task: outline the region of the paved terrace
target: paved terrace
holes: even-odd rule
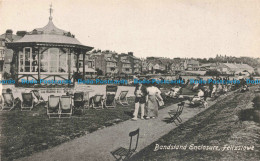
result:
[[[129,120],[118,124],[113,126],[107,127],[88,134],[84,136],[62,144],[58,146],[32,155],[28,157],[17,159],[23,161],[77,161],[81,160],[94,161],[102,161],[104,160],[109,161],[115,160],[113,156],[109,153],[121,146],[128,148],[129,146],[129,132],[140,128],[140,134],[139,143],[137,151],[139,151],[157,140],[161,137],[168,133],[176,127],[175,123],[168,124],[162,121],[164,118],[168,118],[168,111],[172,109],[177,109],[177,103],[166,108],[159,110],[159,118],[155,119],[147,120],[143,120],[133,121]],[[199,113],[205,110],[204,108],[189,108],[185,107],[181,117],[184,123],[185,122]],[[216,101],[225,97],[225,95],[222,96],[213,102],[209,102],[209,106],[213,105]]]

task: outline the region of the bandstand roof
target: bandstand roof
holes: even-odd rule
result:
[[[16,41],[8,43],[6,43],[6,46],[11,48],[17,46],[26,46],[28,45],[33,46],[57,46],[70,47],[84,49],[88,51],[93,49],[93,47],[83,45],[76,39],[74,35],[73,35],[69,32],[58,28],[54,25],[52,21],[52,17],[50,17],[47,25],[41,28],[37,28],[32,31],[27,33],[24,37]]]

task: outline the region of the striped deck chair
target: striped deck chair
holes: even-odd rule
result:
[[[34,102],[37,103],[34,105],[39,105],[41,103],[45,102],[45,101],[41,95],[39,90],[34,90],[30,91],[34,94],[32,95],[38,100]]]
[[[70,96],[61,96],[60,99],[60,118],[70,118],[72,114],[72,100]]]
[[[12,110],[14,107],[14,98],[12,93],[2,93],[2,95],[3,97],[1,110]]]
[[[91,104],[92,108],[97,109],[103,109],[104,100],[103,99],[103,95],[97,94],[93,97],[92,96]]]
[[[104,104],[106,108],[114,108],[116,107],[116,103],[115,98],[118,87],[114,85],[107,85],[106,88],[106,97],[104,101]]]
[[[117,102],[123,106],[125,106],[129,105],[127,98],[128,91],[121,91],[118,97]]]
[[[77,108],[84,107],[84,102],[85,104],[84,99],[84,92],[75,92],[74,95],[73,100],[74,104],[74,108],[75,107]]]
[[[23,99],[21,106],[21,111],[26,110],[31,110],[32,109],[34,105],[34,101],[33,98],[32,93],[22,93],[22,101]]]
[[[60,116],[60,98],[61,97],[57,96],[50,95],[48,98],[47,114],[49,118],[59,118]]]

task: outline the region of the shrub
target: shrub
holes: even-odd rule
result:
[[[251,101],[255,104],[253,106],[256,110],[260,110],[260,95],[258,95]]]

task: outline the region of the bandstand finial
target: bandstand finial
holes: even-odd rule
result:
[[[53,11],[52,6],[52,2],[50,5],[50,10],[49,8],[50,15],[49,20],[52,20],[52,15]]]

